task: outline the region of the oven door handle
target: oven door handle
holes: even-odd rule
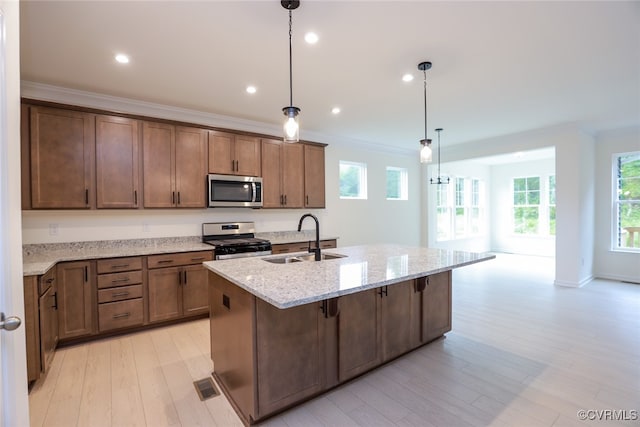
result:
[[[257,191],[257,187],[255,182],[253,182],[252,185],[252,198],[251,202],[256,202]]]
[[[237,258],[254,257],[270,255],[272,254],[271,250],[267,250],[269,251],[251,252],[239,253],[224,255],[216,255],[215,258],[216,260],[220,260]]]

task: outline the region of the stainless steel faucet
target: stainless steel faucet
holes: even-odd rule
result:
[[[315,261],[321,261],[321,254],[319,234],[319,221],[316,216],[309,213],[307,213],[300,218],[297,231],[300,232],[301,230],[302,224],[305,218],[308,217],[312,218],[315,221],[316,231],[315,249],[311,249],[309,241],[309,246],[308,253],[315,253]]]

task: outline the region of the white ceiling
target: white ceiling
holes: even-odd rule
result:
[[[640,124],[640,2],[545,2],[318,1],[302,0],[299,8],[293,12],[293,42],[294,104],[301,109],[301,138],[309,131],[337,137],[416,150],[424,131],[422,76],[416,65],[426,59],[434,64],[428,73],[429,137],[435,137],[434,128],[443,127],[442,144],[451,144],[569,123],[574,123],[590,132]],[[21,1],[21,79],[274,124],[283,122],[281,109],[289,104],[288,79],[288,14],[278,1],[51,1]],[[313,46],[302,41],[305,31],[317,31],[321,40]],[[131,63],[123,67],[112,59],[116,51],[131,55]],[[247,84],[257,85],[258,92],[251,96],[244,91]],[[409,71],[417,78],[405,84],[400,77]],[[337,104],[343,111],[334,117],[329,110]]]

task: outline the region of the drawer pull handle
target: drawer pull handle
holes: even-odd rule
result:
[[[113,319],[126,318],[130,316],[132,314],[128,312],[126,313],[125,313],[113,315]]]
[[[50,278],[46,280],[46,283],[49,284],[55,281],[55,279],[54,278]]]
[[[121,268],[125,268],[130,266],[130,264],[114,264],[116,265],[112,265],[111,268],[114,269]]]
[[[112,293],[112,297],[117,297],[128,296],[130,293],[127,291],[123,292]]]
[[[130,281],[130,278],[128,277],[125,278],[113,280],[112,279],[111,283],[119,283],[126,282]]]
[[[175,261],[173,260],[161,260],[157,262],[159,263],[157,264],[163,264],[172,263]]]

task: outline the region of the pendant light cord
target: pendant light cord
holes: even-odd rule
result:
[[[293,106],[292,95],[292,11],[293,10],[289,9],[289,55],[290,65],[289,69],[290,73],[290,106]]]
[[[424,135],[425,144],[428,144],[427,133],[427,98],[426,89],[427,85],[426,80],[426,70],[423,70],[424,76],[424,106],[425,118],[424,122],[425,124],[424,133],[425,137]]]

